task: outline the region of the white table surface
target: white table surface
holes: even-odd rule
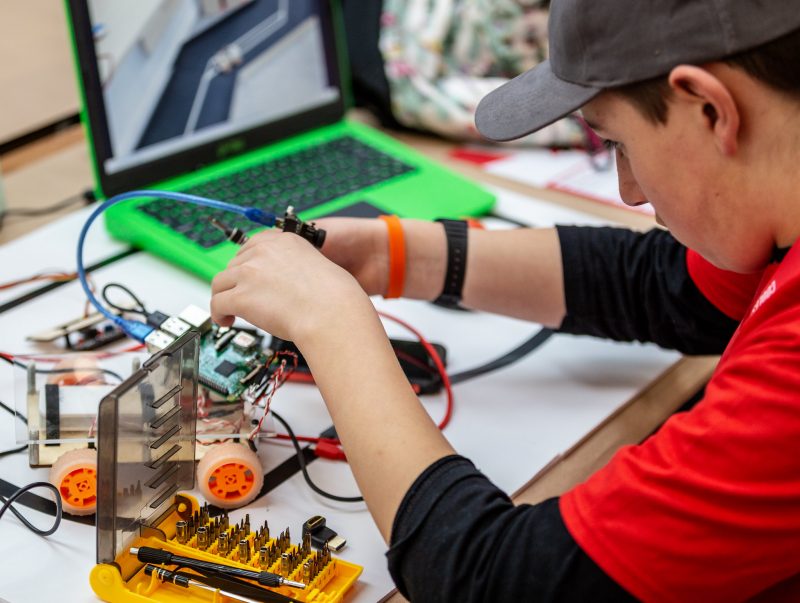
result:
[[[587,338],[556,335],[528,357],[506,368],[454,386],[455,412],[445,434],[457,450],[472,460],[496,484],[511,494],[556,456],[564,452],[678,360],[679,355],[648,345],[614,343]],[[94,528],[65,520],[57,533],[45,539],[32,534],[8,512],[0,522],[0,597],[12,603],[35,601],[97,601],[87,580],[95,560]],[[339,556],[364,566],[364,573],[346,600],[356,602],[380,601],[393,590],[384,555],[386,548],[363,503],[350,505],[326,500],[309,490],[299,473],[247,507],[231,513],[234,520],[248,511],[255,525],[267,518],[273,531],[289,526],[295,539],[305,518],[320,513],[349,543]],[[538,325],[481,313],[453,312],[421,302],[375,299],[375,306],[409,321],[429,339],[447,346],[449,371],[458,372],[483,364],[511,350],[538,330]],[[190,303],[207,308],[210,285],[148,254],[137,253],[93,273],[97,285],[118,280],[133,289],[149,307],[174,314]],[[0,282],[50,268],[74,270],[74,246],[88,208],[0,248]],[[78,284],[73,281],[0,315],[0,351],[15,353],[56,351],[27,342],[24,336],[79,316],[85,300]],[[289,421],[296,433],[315,435],[332,423],[318,391],[309,385],[287,384],[276,396],[272,406]],[[573,223],[598,224],[598,219],[498,189],[497,213],[531,224]],[[358,491],[347,464],[319,459],[308,470],[322,488],[344,495],[355,495]],[[47,478],[47,469],[30,469],[25,452],[0,459],[0,478],[19,486]],[[98,221],[87,242],[86,264],[118,253],[126,247],[110,239]],[[294,454],[291,445],[269,441],[259,446],[259,456],[267,472]],[[0,412],[0,450],[16,446],[12,416]],[[13,406],[12,367],[0,364],[0,400]],[[444,395],[422,398],[425,406],[436,421],[443,415]],[[0,304],[21,295],[26,287],[0,293]],[[412,337],[389,322],[386,330],[393,336]],[[37,512],[20,506],[26,515],[45,521]]]

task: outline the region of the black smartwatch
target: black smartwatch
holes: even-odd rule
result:
[[[436,221],[441,223],[444,227],[447,243],[447,264],[443,292],[432,302],[443,307],[458,308],[462,297],[462,291],[466,270],[468,225],[466,221],[460,220],[440,219]]]

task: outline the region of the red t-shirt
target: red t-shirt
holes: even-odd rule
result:
[[[742,276],[718,270],[690,251],[686,259],[690,274],[702,293],[724,313],[743,320],[727,347],[701,401],[690,412],[675,414],[644,444],[622,448],[607,466],[561,497],[560,506],[565,525],[582,549],[613,579],[640,600],[658,602],[728,602],[746,600],[800,573],[800,244],[796,244],[780,264],[770,265],[761,276]],[[789,582],[767,600],[800,600],[800,581]]]

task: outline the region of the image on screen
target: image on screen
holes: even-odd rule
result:
[[[113,155],[105,163],[106,172],[114,173],[337,100],[340,91],[330,82],[317,0],[113,0],[89,0],[92,29]]]

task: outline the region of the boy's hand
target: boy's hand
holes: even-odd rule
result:
[[[294,341],[300,345],[301,341],[326,325],[340,323],[372,306],[364,292],[351,274],[325,257],[308,242],[293,234],[273,231],[264,231],[252,237],[231,261],[226,269],[218,274],[212,281],[211,311],[213,320],[222,326],[230,326],[236,316],[240,317],[278,337]],[[334,228],[333,237],[335,255],[358,270],[363,270],[364,261],[358,261],[356,247],[347,244],[346,233]]]
[[[352,274],[368,295],[385,294],[388,283],[388,237],[386,225],[380,220],[356,218],[324,218],[316,221],[316,225],[326,231],[326,238],[321,250],[323,254]]]

